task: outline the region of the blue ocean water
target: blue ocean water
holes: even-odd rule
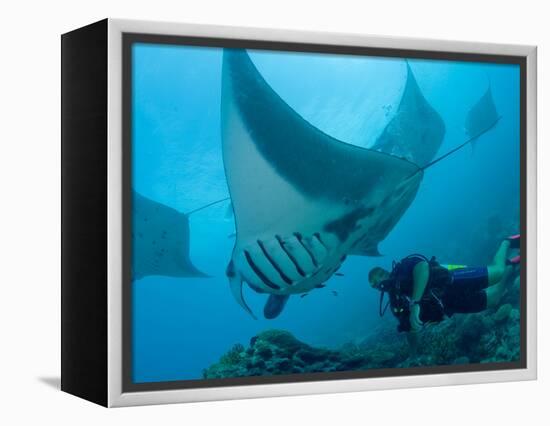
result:
[[[464,121],[468,111],[490,85],[501,120],[496,127],[481,137],[473,150],[468,146],[427,171],[415,201],[380,247],[383,258],[349,256],[340,271],[345,275],[331,278],[324,289],[312,292],[306,298],[291,297],[282,314],[274,320],[252,319],[231,297],[225,272],[234,242],[234,223],[226,214],[227,204],[222,203],[190,216],[191,260],[212,278],[173,278],[150,276],[133,282],[133,381],[141,382],[202,379],[202,371],[215,362],[236,343],[248,344],[251,337],[264,330],[274,328],[287,330],[308,344],[335,348],[345,343],[363,339],[382,322],[393,321],[378,316],[378,293],[369,286],[366,277],[373,265],[391,268],[391,262],[413,252],[434,255],[443,263],[480,264],[490,258],[492,247],[484,248],[485,229],[497,223],[518,225],[520,185],[519,156],[520,79],[518,66],[512,65],[410,59],[409,63],[426,98],[443,118],[447,130],[439,155],[466,141]],[[142,195],[185,213],[208,203],[228,196],[221,153],[220,119],[222,50],[217,48],[135,44],[133,48],[132,152],[133,188]],[[405,82],[405,59],[258,51],[250,51],[251,58],[267,81],[287,103],[311,123],[338,139],[364,147],[372,145],[396,107]],[[254,311],[261,313],[266,297],[245,289],[245,296]]]

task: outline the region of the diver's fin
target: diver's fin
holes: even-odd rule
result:
[[[269,297],[265,305],[264,310],[264,317],[267,319],[273,319],[280,315],[290,296],[291,295],[277,295],[272,294]]]
[[[351,249],[349,254],[352,255],[364,256],[377,257],[381,257],[382,255],[379,251],[378,246],[368,246],[364,247],[364,246],[359,245]]]
[[[243,296],[242,285],[242,281],[239,276],[234,276],[229,278],[230,288],[233,295],[238,304],[246,311],[255,319],[257,318],[252,311],[245,301]]]
[[[510,248],[513,249],[519,249],[520,247],[521,238],[520,234],[515,234],[517,235],[513,235],[506,238],[509,242],[510,240]]]

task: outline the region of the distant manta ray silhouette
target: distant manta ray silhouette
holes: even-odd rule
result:
[[[132,279],[137,280],[147,276],[155,275],[173,277],[208,277],[208,275],[197,269],[190,260],[190,240],[189,216],[210,206],[227,200],[227,198],[210,203],[186,213],[182,213],[172,208],[144,196],[133,190],[132,199],[132,265]]]
[[[473,146],[478,138],[496,125],[502,117],[499,116],[493,98],[490,82],[487,89],[484,94],[474,105],[470,110],[466,118],[465,127],[466,133]]]
[[[467,145],[471,145],[474,150],[475,145],[481,136],[495,128],[502,117],[498,113],[492,94],[490,82],[487,90],[470,109],[467,115],[464,126],[467,137],[466,141],[423,166],[423,169],[430,167],[451,155]]]
[[[445,132],[443,120],[422,95],[411,68],[407,62],[407,82],[397,111],[371,149],[357,147],[335,139],[311,125],[284,102],[262,77],[244,49],[224,49],[222,79],[222,146],[224,165],[235,217],[236,240],[226,272],[234,298],[251,316],[256,317],[243,298],[243,282],[256,292],[269,294],[264,310],[264,316],[269,319],[280,315],[291,294],[304,294],[319,287],[335,273],[348,255],[379,256],[378,245],[388,235],[414,200],[425,170],[477,138],[492,127],[487,125],[488,120],[476,127],[475,136],[451,151],[433,160],[441,145]]]

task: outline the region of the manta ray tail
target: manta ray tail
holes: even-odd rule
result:
[[[435,159],[429,163],[425,165],[415,172],[415,174],[421,171],[425,171],[425,170],[441,161],[466,146],[476,141],[481,135],[481,134],[485,133],[495,126],[502,117],[500,115],[496,120],[490,127],[486,129],[480,134],[474,137],[470,138],[461,144]]]
[[[230,200],[230,197],[226,197],[209,203],[205,205],[201,206],[186,213],[186,216],[189,216],[200,211],[217,204],[221,203],[225,201]]]

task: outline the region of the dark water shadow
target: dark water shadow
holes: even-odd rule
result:
[[[39,377],[38,380],[39,381],[57,390],[60,390],[61,385],[61,381],[60,377]]]

